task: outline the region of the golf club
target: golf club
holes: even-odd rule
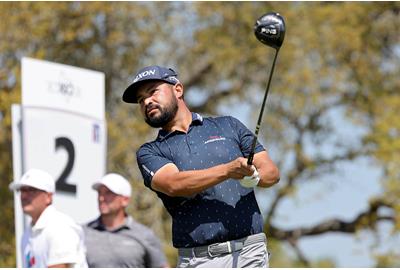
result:
[[[255,24],[254,28],[254,32],[258,40],[264,44],[271,47],[275,48],[275,54],[272,65],[265,93],[256,127],[255,131],[255,135],[253,140],[250,154],[249,154],[247,163],[250,165],[253,163],[254,153],[259,131],[266,102],[273,73],[275,66],[275,64],[279,50],[283,42],[285,34],[285,23],[283,17],[279,13],[271,12],[265,14],[258,19]]]

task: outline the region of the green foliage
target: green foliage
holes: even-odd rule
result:
[[[391,267],[392,268],[396,267],[396,268],[400,267],[400,254],[397,252],[388,252],[387,254],[377,255],[375,256],[377,261],[375,268],[387,268]]]
[[[0,266],[14,266],[15,257],[13,199],[7,187],[12,178],[11,135],[11,104],[20,102],[20,59],[25,56],[102,71],[106,73],[106,103],[108,138],[107,170],[121,173],[130,179],[133,186],[133,199],[129,211],[138,220],[152,227],[161,238],[172,266],[176,265],[176,250],[171,247],[171,220],[156,195],[144,186],[136,164],[135,151],[143,142],[154,138],[156,132],[144,124],[137,108],[121,102],[122,92],[138,67],[148,64],[175,66],[184,84],[188,102],[192,109],[204,114],[219,114],[222,108],[248,104],[249,108],[259,108],[274,50],[261,45],[255,38],[251,30],[257,17],[270,10],[278,11],[285,17],[287,28],[286,38],[279,55],[268,102],[268,114],[260,131],[274,150],[274,158],[281,170],[281,184],[271,189],[274,202],[266,216],[266,229],[274,220],[279,202],[289,196],[294,196],[305,180],[317,181],[327,174],[333,173],[337,162],[351,162],[358,157],[369,157],[385,170],[381,180],[383,192],[381,196],[394,212],[393,233],[397,234],[400,228],[399,176],[400,124],[396,112],[400,111],[399,78],[400,4],[396,2],[303,2],[1,2],[0,15],[4,23],[0,24],[0,145],[0,197],[2,220],[0,227]],[[316,262],[304,262],[295,254],[288,254],[291,248],[271,236],[269,244],[273,254],[271,261],[272,267],[333,267],[334,263],[327,258]],[[358,145],[350,145],[336,134],[335,126],[325,118],[330,111],[338,108],[344,110],[348,118],[367,131]],[[378,265],[383,267],[393,265],[397,254],[389,253],[376,258]],[[357,229],[378,221],[376,216],[356,223]],[[330,142],[334,151],[326,153],[321,150]],[[259,109],[249,115],[250,122],[255,122]],[[313,151],[306,150],[311,144]]]

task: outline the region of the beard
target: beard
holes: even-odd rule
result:
[[[149,117],[147,113],[145,115],[145,122],[149,125],[154,128],[159,128],[164,126],[168,124],[175,116],[177,112],[178,108],[178,104],[176,99],[172,99],[170,104],[163,108],[158,105],[154,105],[152,106],[160,110],[160,116]]]

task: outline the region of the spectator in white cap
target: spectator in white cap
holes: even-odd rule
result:
[[[82,268],[87,266],[85,255],[85,251],[82,228],[70,217],[58,211],[52,204],[52,198],[55,191],[55,182],[53,177],[48,173],[44,171],[36,169],[29,169],[22,177],[19,181],[12,182],[9,186],[10,190],[19,191],[20,195],[23,212],[31,217],[31,222],[24,232],[21,243],[21,248],[23,259],[22,263],[24,268],[40,268],[55,267],[59,268],[70,267],[77,267]]]
[[[99,181],[93,184],[92,188],[98,192],[98,204],[100,215],[97,219],[89,223],[84,227],[85,235],[85,241],[87,249],[87,260],[89,267],[98,268],[140,268],[149,267],[153,268],[168,267],[167,261],[161,247],[161,243],[152,230],[134,220],[131,216],[127,215],[126,208],[129,204],[131,193],[131,185],[125,178],[118,174],[111,173],[106,175]]]

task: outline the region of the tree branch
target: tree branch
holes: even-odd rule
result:
[[[213,67],[213,63],[208,61],[204,62],[206,63],[198,64],[197,70],[189,77],[184,80],[184,86],[188,89],[193,86],[200,83],[203,78],[209,73],[211,72]]]
[[[294,241],[291,239],[298,239],[305,236],[310,236],[319,235],[325,233],[332,232],[353,233],[362,228],[366,228],[375,229],[376,224],[381,221],[388,221],[395,222],[395,216],[385,215],[378,216],[378,210],[383,207],[393,208],[393,206],[382,199],[378,199],[370,203],[369,209],[364,212],[360,213],[353,221],[348,222],[337,219],[331,219],[314,226],[307,228],[301,228],[290,230],[282,230],[272,225],[267,230],[272,237],[281,240]]]
[[[305,267],[310,267],[310,263],[304,254],[300,249],[298,246],[298,243],[296,239],[291,238],[289,239],[288,240],[289,244],[290,244],[296,253],[299,260],[303,263]]]

